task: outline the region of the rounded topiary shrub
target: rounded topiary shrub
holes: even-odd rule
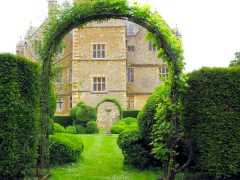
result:
[[[135,167],[141,169],[143,169],[159,165],[160,163],[156,160],[146,147],[146,146],[140,136],[138,131],[127,131],[129,132],[124,132],[119,135],[118,141],[118,145],[122,150],[123,155],[125,164],[134,166]]]
[[[38,65],[29,60],[25,59],[25,58],[8,54],[0,54],[0,179],[21,179],[25,177],[30,177],[36,165],[37,153],[37,139],[39,131],[39,69]]]
[[[138,129],[138,125],[137,120],[136,118],[128,117],[129,118],[125,118],[120,120],[115,123],[114,124],[111,129],[111,133],[115,134],[119,134],[123,132],[124,131],[137,131]]]
[[[65,132],[65,128],[59,124],[58,123],[54,123],[53,126],[53,132],[56,133],[64,133]]]
[[[49,148],[50,164],[53,165],[59,165],[72,162],[76,162],[79,158],[81,154],[83,151],[83,143],[80,137],[79,137],[75,135],[68,134],[64,134],[60,133],[61,134],[55,134],[50,136],[49,139],[50,140],[49,144]]]
[[[212,179],[218,178],[223,179],[240,174],[240,94],[239,96],[240,88],[240,67],[236,68],[204,68],[200,70],[192,72],[189,76],[188,82],[189,86],[184,97],[184,117],[185,133],[192,143],[193,155],[191,168],[200,172],[206,173],[212,177]]]
[[[95,121],[96,119],[96,109],[85,104],[86,103],[81,102],[71,110],[71,116],[73,120],[73,124],[76,125],[81,125],[85,127],[86,127],[88,122],[91,121]]]
[[[95,134],[99,132],[99,128],[98,130],[96,121],[91,121],[87,123],[86,132],[86,134]]]
[[[78,134],[85,134],[86,132],[86,128],[80,125],[75,125],[77,135]]]
[[[75,126],[68,126],[67,128],[66,126],[65,132],[71,134],[77,134],[77,131]]]

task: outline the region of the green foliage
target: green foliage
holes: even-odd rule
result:
[[[31,176],[36,165],[37,153],[37,145],[39,133],[39,66],[31,61],[22,57],[16,56],[9,54],[0,54],[0,179],[22,179],[27,176]]]
[[[229,66],[231,67],[234,66],[240,66],[240,52],[236,52],[235,55],[235,56],[234,60],[231,61]]]
[[[138,114],[139,114],[139,110],[125,110],[124,112],[123,110],[122,117],[125,118],[130,117],[137,118]]]
[[[54,122],[55,122],[65,127],[69,126],[73,124],[72,118],[69,116],[55,116],[54,118]]]
[[[125,164],[131,165],[137,168],[142,169],[148,168],[154,166],[159,165],[159,162],[157,162],[146,147],[143,140],[141,138],[138,131],[127,131],[129,132],[124,132],[120,134],[117,142],[119,147],[122,149],[123,157],[124,155],[124,160]]]
[[[88,134],[95,134],[99,132],[98,127],[97,129],[97,125],[95,121],[90,121],[87,123],[86,132]]]
[[[77,134],[86,134],[86,127],[84,127],[80,125],[75,125],[76,130]]]
[[[65,128],[59,124],[58,123],[54,123],[53,126],[53,132],[56,133],[64,133],[65,132]]]
[[[236,175],[240,173],[240,143],[239,139],[240,135],[240,98],[239,94],[240,90],[240,68],[234,67],[236,68],[204,68],[198,71],[191,73],[188,81],[189,87],[184,97],[184,124],[187,138],[191,140],[194,154],[193,158],[193,162],[195,165],[195,170],[208,173],[208,174],[217,178],[225,178],[232,175]]]
[[[65,132],[71,134],[77,134],[77,130],[75,126],[68,126],[67,128],[66,126]]]
[[[59,134],[50,135],[49,139],[50,141],[49,152],[50,160],[50,164],[53,165],[59,165],[72,162],[76,162],[79,158],[82,152],[83,152],[83,148],[84,148],[82,140],[74,135],[66,134],[61,134],[63,133]]]
[[[87,123],[90,121],[95,121],[96,119],[96,112],[95,108],[93,108],[89,106],[88,107],[85,103],[81,102],[78,105],[73,108],[71,112],[71,116],[73,120],[73,124],[77,125],[81,125],[85,127],[87,127]]]
[[[111,129],[111,133],[115,134],[119,134],[125,131],[137,131],[138,129],[137,119],[136,118],[128,117],[129,118],[125,118],[120,120],[115,123],[114,124]]]

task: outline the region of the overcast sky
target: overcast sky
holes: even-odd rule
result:
[[[172,28],[177,25],[183,37],[184,51],[186,66],[186,71],[191,71],[199,68],[203,66],[228,66],[229,62],[233,58],[236,51],[240,51],[240,0],[139,0],[139,2],[146,2],[152,5],[153,9],[157,10],[169,24]],[[2,1],[0,7],[0,21],[1,25],[0,32],[0,52],[10,52],[15,53],[16,42],[25,35],[26,31],[31,24],[38,27],[47,15],[47,0],[9,0],[7,1]],[[59,0],[57,1],[61,2],[64,0]]]

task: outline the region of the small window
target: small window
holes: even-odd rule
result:
[[[168,76],[168,69],[166,65],[163,65],[159,68],[160,78],[166,79]]]
[[[106,90],[106,78],[104,77],[94,77],[93,80],[93,91],[96,92],[105,92]]]
[[[134,109],[135,106],[134,105],[135,103],[134,96],[129,96],[128,99],[128,109]]]
[[[132,67],[128,67],[127,72],[128,82],[130,83],[134,82],[134,68]]]
[[[129,46],[128,47],[128,51],[130,52],[134,52],[135,50],[135,46],[131,45]]]
[[[58,98],[56,104],[56,111],[58,112],[62,112],[64,107],[64,102],[63,98]]]
[[[93,44],[93,58],[97,59],[101,59],[105,58],[106,54],[105,44]]]
[[[149,42],[149,51],[156,51],[156,49],[155,45],[151,42]]]

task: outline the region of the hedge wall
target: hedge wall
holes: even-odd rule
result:
[[[73,125],[73,121],[71,117],[69,116],[55,116],[54,118],[54,122],[59,124],[65,127]]]
[[[194,158],[193,157],[194,170],[206,173],[215,178],[225,178],[229,176],[240,174],[240,94],[240,68],[204,68],[190,74],[188,82],[189,86],[188,90],[184,98],[184,109],[186,135],[191,138],[193,146]]]
[[[137,118],[138,114],[139,114],[139,110],[126,110],[122,112],[123,114],[122,113],[122,118],[132,117],[133,118]]]
[[[31,176],[34,168],[36,167],[37,149],[37,143],[39,120],[39,67],[34,63],[22,57],[6,54],[0,54],[0,179],[20,179]]]

